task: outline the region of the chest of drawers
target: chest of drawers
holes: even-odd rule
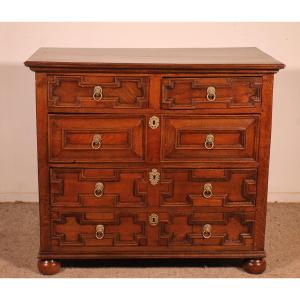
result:
[[[191,258],[208,258],[243,259],[245,270],[252,273],[262,273],[266,266],[264,247],[272,102],[273,75],[285,65],[255,48],[189,49],[81,49],[41,48],[24,64],[36,72],[37,134],[38,146],[40,225],[40,235],[39,270],[44,274],[53,274],[59,271],[61,259],[105,259],[136,258],[142,259]]]

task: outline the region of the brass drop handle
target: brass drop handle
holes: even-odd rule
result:
[[[149,224],[152,226],[156,226],[158,224],[159,220],[159,218],[157,214],[153,213],[149,215]]]
[[[207,89],[207,100],[211,102],[215,100],[216,98],[216,88],[212,86],[209,86]]]
[[[95,184],[94,193],[95,197],[96,197],[100,198],[103,194],[104,190],[104,184],[102,182],[98,182]]]
[[[210,183],[206,183],[205,185],[204,183],[203,194],[203,195],[205,198],[209,198],[213,195],[212,190],[212,184]]]
[[[202,233],[203,237],[206,239],[211,238],[212,234],[212,226],[209,224],[205,224],[204,226],[203,224]]]
[[[205,148],[209,150],[214,148],[214,135],[212,134],[207,134],[206,137],[205,142],[204,144]]]
[[[96,101],[101,101],[103,97],[102,91],[102,87],[99,85],[100,86],[96,86],[94,87],[93,98]]]
[[[97,225],[96,228],[96,232],[95,234],[96,238],[100,240],[103,239],[104,235],[104,225],[100,224],[102,225]]]
[[[100,149],[102,140],[102,138],[100,134],[95,134],[93,137],[91,144],[92,148],[95,149],[95,150]]]

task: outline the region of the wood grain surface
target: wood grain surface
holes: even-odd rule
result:
[[[264,247],[272,107],[273,75],[284,65],[256,48],[190,49],[82,49],[40,48],[25,64],[36,72],[37,125],[40,207],[40,237],[39,270],[44,274],[54,274],[60,270],[59,259],[162,258],[247,258],[244,266],[246,271],[252,273],[262,273],[266,267]],[[101,92],[95,98],[95,91],[100,88]]]
[[[172,69],[178,67],[183,69],[187,68],[196,69],[208,68],[223,69],[239,69],[244,67],[249,69],[276,70],[283,68],[283,64],[255,47],[244,48],[159,48],[125,48],[121,49],[111,48],[41,48],[30,57],[25,63],[25,65],[32,68],[51,67],[62,67],[75,68],[77,67],[90,68],[104,67],[109,68],[115,67],[122,68],[145,68],[149,69],[160,68]]]

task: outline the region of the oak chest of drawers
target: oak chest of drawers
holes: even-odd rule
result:
[[[264,247],[272,102],[273,75],[285,65],[255,48],[189,49],[79,49],[41,48],[24,64],[36,72],[37,123],[40,213],[40,240],[39,269],[44,274],[53,274],[59,271],[60,261],[64,259],[175,258],[213,258],[244,259],[244,267],[248,272],[261,273],[266,267]]]

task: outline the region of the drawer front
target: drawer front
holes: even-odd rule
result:
[[[50,184],[51,206],[67,208],[69,207],[80,208],[93,207],[106,208],[169,207],[183,206],[190,207],[232,207],[255,206],[257,178],[257,169],[157,169],[158,175],[156,182],[150,181],[149,177],[153,172],[152,170],[136,168],[127,169],[63,168],[52,168],[50,171]],[[159,190],[159,195],[149,197],[149,192],[154,192]]]
[[[135,248],[139,246],[143,246],[147,245],[146,227],[147,215],[145,212],[135,213],[117,213],[113,211],[105,211],[101,212],[95,211],[89,211],[85,212],[80,212],[76,213],[72,212],[52,212],[51,229],[52,248],[62,249],[66,247],[69,251],[73,248],[75,250],[81,249],[88,252],[100,247],[121,249],[127,246],[131,248]]]
[[[254,244],[254,234],[255,212],[211,212],[177,211],[140,211],[136,212],[124,211],[96,211],[70,212],[52,211],[51,226],[51,240],[52,250],[80,253],[107,253],[120,252],[122,255],[132,251],[136,253],[161,253],[185,251],[189,252],[198,251],[202,252],[211,251],[220,251],[253,250]]]
[[[162,99],[161,105],[163,109],[214,109],[251,108],[260,108],[261,104],[262,77],[225,77],[215,78],[211,77],[207,78],[194,78],[164,78],[162,81]]]
[[[161,214],[160,216],[161,224],[159,232],[158,241],[158,245],[172,247],[175,251],[185,246],[193,246],[193,250],[201,251],[228,250],[249,250],[253,247],[254,241],[254,233],[255,213],[253,212],[242,213],[236,212],[178,212]]]
[[[48,75],[48,103],[49,107],[56,107],[99,108],[144,108],[148,107],[149,99],[148,100],[149,86],[149,78],[145,76],[122,76],[116,75],[112,76],[100,75],[90,75],[86,74],[70,75],[64,74],[66,75]]]
[[[56,168],[50,170],[50,185],[51,207],[72,207],[76,208],[95,207],[104,208],[133,207],[146,207],[148,202],[148,169],[77,169]]]
[[[259,116],[255,115],[217,116],[199,116],[165,116],[163,121],[162,142],[162,161],[180,161],[184,162],[219,161],[253,161],[257,160],[259,132]]]
[[[134,116],[132,117],[117,115],[110,116],[106,115],[50,115],[48,124],[49,126],[49,160],[53,162],[137,162],[144,161],[145,157],[145,120],[144,116]]]
[[[228,207],[255,206],[257,178],[257,169],[163,169],[161,173],[160,202],[160,206],[181,206],[204,207]]]

